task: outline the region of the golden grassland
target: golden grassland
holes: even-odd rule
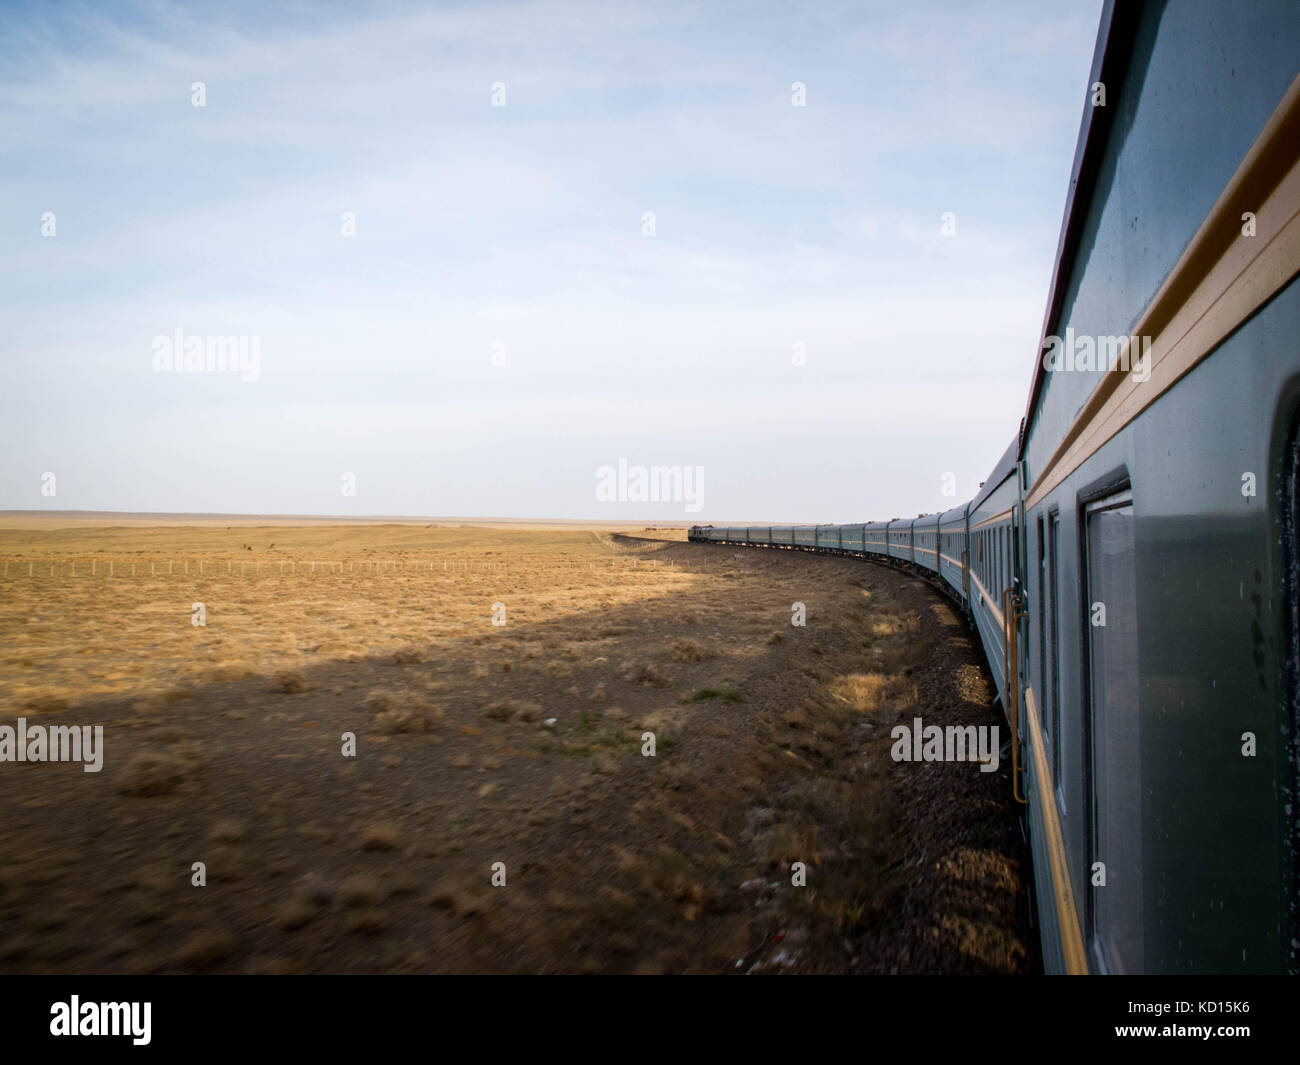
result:
[[[8,634],[0,656],[0,697],[22,709],[69,705],[90,696],[151,695],[175,698],[199,685],[296,670],[336,658],[359,660],[417,645],[431,654],[452,650],[466,637],[503,634],[491,623],[493,603],[504,602],[510,634],[583,611],[610,609],[675,593],[693,578],[669,564],[616,551],[609,533],[587,529],[535,529],[338,524],[313,526],[83,527],[54,531],[0,528],[0,630]],[[203,603],[205,626],[192,625],[195,603]]]
[[[105,725],[105,770],[94,775],[68,765],[0,765],[0,800],[11,814],[0,842],[0,968],[9,971],[1022,971],[1030,964],[1018,837],[1005,773],[981,774],[971,765],[901,766],[888,760],[889,726],[922,711],[942,722],[993,723],[989,692],[967,633],[950,606],[910,578],[853,560],[686,544],[685,530],[509,524],[202,521],[180,524],[41,517],[0,519],[0,717]],[[808,867],[808,887],[791,885],[792,863]],[[791,626],[792,603],[805,603],[808,626]],[[205,862],[207,886],[191,886],[193,861]],[[510,870],[505,888],[490,884],[494,862]]]

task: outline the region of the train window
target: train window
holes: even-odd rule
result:
[[[1042,516],[1037,519],[1037,537],[1039,568],[1038,594],[1039,644],[1039,687],[1038,696],[1040,718],[1054,786],[1059,787],[1059,701],[1057,689],[1057,620],[1056,556],[1059,528],[1059,512],[1054,511],[1048,516],[1046,527]]]
[[[1009,584],[1009,567],[1008,562],[1010,543],[1010,531],[1007,527],[1000,530],[1000,550],[999,557],[1000,575],[999,594],[1004,593]]]
[[[1046,603],[1047,567],[1045,523],[1041,515],[1036,519],[1037,547],[1037,554],[1039,566],[1037,594],[1040,607],[1038,611],[1038,675],[1039,681],[1038,700],[1045,743],[1050,751],[1052,744],[1052,733],[1048,724],[1049,716],[1047,701],[1047,694],[1049,687],[1046,671],[1047,667],[1046,643],[1047,639]]]
[[[995,594],[1000,601],[1004,578],[1003,559],[1003,530],[999,527],[995,532],[996,542],[994,556],[995,578]]]
[[[1062,799],[1065,793],[1061,787],[1060,766],[1060,722],[1061,718],[1059,652],[1059,578],[1058,555],[1060,516],[1058,509],[1048,515],[1047,578],[1043,612],[1048,618],[1048,633],[1047,656],[1048,672],[1045,676],[1046,691],[1051,703],[1044,711],[1045,720],[1050,717],[1052,770],[1053,778],[1057,783],[1058,794]]]
[[[1003,564],[1004,579],[1003,586],[1005,590],[1011,587],[1013,568],[1013,554],[1014,550],[1013,543],[1012,529],[1009,525],[1004,531],[1004,549]]]
[[[1089,685],[1089,778],[1091,797],[1091,861],[1105,863],[1105,887],[1091,887],[1089,911],[1092,949],[1102,970],[1129,974],[1144,969],[1142,807],[1139,719],[1138,715],[1134,519],[1131,495],[1126,492],[1092,503],[1086,511],[1085,532]]]
[[[1006,582],[1005,551],[1006,531],[999,527],[998,534],[998,551],[997,555],[998,577],[998,588],[999,602]]]
[[[1004,592],[1010,585],[1012,544],[1011,535],[1011,529],[1008,527],[1003,530],[1002,573],[1002,588]]]
[[[1287,601],[1290,605],[1288,622],[1289,634],[1288,669],[1291,700],[1291,794],[1285,807],[1290,817],[1293,855],[1300,852],[1300,815],[1293,797],[1300,782],[1300,723],[1300,671],[1296,668],[1300,660],[1300,551],[1300,430],[1300,409],[1293,419],[1284,497],[1291,500],[1289,512],[1283,511],[1284,542],[1286,555],[1285,572],[1288,576]],[[1291,940],[1291,972],[1300,971],[1300,941],[1295,936]],[[1300,907],[1300,875],[1292,879],[1292,914]]]
[[[1001,575],[1001,530],[996,528],[992,531],[993,542],[992,547],[993,591],[995,598],[1000,599]]]
[[[1011,532],[1011,528],[1009,524],[1006,528],[1006,585],[1009,589],[1011,585],[1011,579],[1015,572],[1015,538]]]

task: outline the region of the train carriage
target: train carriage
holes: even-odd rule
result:
[[[877,521],[868,523],[864,527],[865,552],[869,555],[884,556],[888,554],[888,522]]]
[[[851,524],[840,526],[841,550],[846,554],[862,554],[864,550],[864,538],[865,524]]]
[[[911,520],[894,519],[889,522],[887,532],[888,554],[890,558],[911,563]]]
[[[968,502],[943,513],[939,518],[939,574],[953,595],[965,603],[968,595],[967,558]]]
[[[912,527],[913,547],[913,561],[918,567],[936,573],[938,572],[938,551],[937,547],[938,535],[938,514],[929,514],[914,519]]]
[[[838,552],[840,548],[840,525],[823,525],[816,528],[816,545],[819,551],[828,552]]]
[[[1229,20],[1211,3],[1161,3],[1108,8],[1091,79],[1107,84],[1107,107],[1086,110],[1042,334],[1048,341],[1036,360],[1023,432],[1023,611],[1018,626],[1025,774],[1046,966],[1078,972],[1295,971],[1299,944],[1297,887],[1296,490],[1300,394],[1300,77],[1300,8],[1291,0],[1261,0],[1234,7]],[[1105,365],[1090,370],[1073,338],[1088,338]],[[1093,886],[1097,862],[1106,864],[1106,888]],[[1243,758],[1246,736],[1258,746]]]
[[[1300,967],[1300,345],[1300,7],[1292,0],[1256,0],[1225,19],[1209,0],[1105,6],[1089,84],[1106,86],[1106,105],[1085,107],[1026,413],[1018,432],[970,504],[920,518],[823,529],[820,542],[861,551],[916,573],[936,570],[943,587],[965,604],[1011,730],[1011,786],[1025,807],[1044,965],[1051,972],[1296,972]],[[794,528],[793,543],[818,544],[815,526]]]
[[[1005,659],[1011,647],[1006,627],[1006,600],[1013,582],[1014,548],[1013,512],[1019,501],[1018,438],[1013,440],[969,507],[969,609],[984,647],[999,699],[1007,706],[1007,665]]]

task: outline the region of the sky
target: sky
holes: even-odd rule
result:
[[[1030,384],[1100,14],[1101,0],[810,3],[18,4],[0,0],[0,509],[788,522],[863,521],[941,510],[971,497],[1015,434]],[[244,338],[244,367],[206,368],[226,338]],[[651,466],[665,471],[661,501],[639,497]]]

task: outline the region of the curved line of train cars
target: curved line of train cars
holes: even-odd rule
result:
[[[1300,550],[1300,75],[1300,6],[1292,0],[1256,0],[1227,18],[1208,0],[1105,6],[1027,408],[1019,431],[974,500],[938,515],[842,525],[692,528],[690,540],[813,551],[883,560],[931,575],[965,606],[980,638],[1013,735],[1015,779],[1033,855],[1035,908],[1046,969],[1057,972],[1296,972],[1300,947],[1300,795]]]

